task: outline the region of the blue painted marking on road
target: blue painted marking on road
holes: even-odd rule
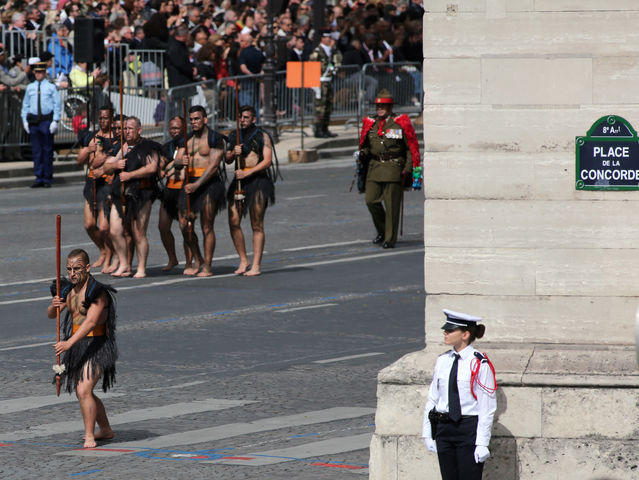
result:
[[[68,474],[70,475],[68,476],[77,476],[86,475],[94,473],[100,472],[103,470],[97,469],[94,470],[89,470],[81,472]]]
[[[224,311],[216,312],[212,313],[211,316],[216,316],[228,314],[234,312],[231,310],[226,310],[228,311]]]
[[[331,300],[339,298],[338,296],[331,296],[329,297],[324,297],[320,299],[322,300]]]
[[[48,334],[50,335],[45,335],[37,336],[34,338],[56,338],[58,337],[54,334]]]
[[[306,434],[302,434],[290,436],[288,438],[292,439],[295,438],[302,438],[304,437],[317,436],[321,434],[317,433],[308,433]]]
[[[287,306],[290,304],[285,303],[283,304],[274,304],[269,306],[269,308],[274,308]]]
[[[162,323],[176,321],[180,319],[177,317],[172,317],[174,318],[170,318],[157,320],[157,323]]]

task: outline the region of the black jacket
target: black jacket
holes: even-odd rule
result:
[[[189,59],[189,48],[182,42],[178,41],[171,37],[168,42],[167,57],[167,71],[169,86],[170,88],[187,84],[195,81],[193,74],[193,66]]]

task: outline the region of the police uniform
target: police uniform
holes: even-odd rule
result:
[[[34,81],[27,86],[22,104],[21,115],[24,128],[30,135],[34,165],[34,174],[37,180],[31,187],[51,186],[53,171],[53,136],[57,130],[58,123],[61,115],[61,98],[56,86],[45,78],[41,81]],[[37,63],[34,69],[35,72],[46,72],[46,63]]]
[[[488,358],[470,344],[458,352],[453,349],[441,355],[437,360],[424,411],[422,436],[429,451],[437,451],[442,480],[481,480],[484,462],[490,454],[488,447],[490,440],[493,420],[496,409],[496,384],[493,367]],[[481,318],[444,309],[447,319],[442,329],[451,331],[457,328],[477,325]]]
[[[386,119],[368,117],[364,119],[360,140],[360,160],[366,163],[365,199],[378,235],[373,243],[383,243],[383,248],[393,248],[397,239],[403,190],[412,175],[413,168],[420,165],[419,147],[414,129],[408,115],[401,115],[394,118],[391,113]],[[393,104],[392,95],[386,90],[382,90],[375,99],[376,104]]]
[[[329,132],[328,128],[333,106],[333,79],[335,67],[340,66],[342,59],[341,53],[332,48],[322,44],[319,44],[310,56],[309,61],[321,61],[321,87],[316,87],[313,89],[315,93],[315,117],[314,122],[315,136],[321,138],[333,137],[338,135]],[[322,30],[322,37],[331,37],[331,30]]]

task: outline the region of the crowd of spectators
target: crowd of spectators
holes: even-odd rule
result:
[[[6,53],[0,60],[0,73],[6,75],[15,68],[30,78],[29,59],[44,54],[51,67],[50,76],[56,75],[59,86],[85,84],[101,74],[99,68],[86,73],[81,66],[73,80],[73,26],[78,17],[87,16],[105,19],[105,45],[107,53],[122,44],[127,44],[130,50],[166,50],[165,64],[169,87],[202,80],[213,80],[230,76],[261,73],[264,61],[268,0],[192,0],[99,0],[8,0],[0,10],[3,31],[2,48]],[[367,63],[384,62],[421,61],[421,36],[423,7],[420,0],[328,0],[324,14],[324,25],[312,25],[318,13],[313,11],[313,0],[289,0],[274,18],[274,31],[277,40],[276,59],[278,69],[284,69],[286,60],[307,60],[318,40],[316,31],[322,28],[330,28],[337,48],[342,52],[343,64],[362,66]],[[0,89],[19,87],[0,76]],[[118,72],[109,72],[112,80]]]

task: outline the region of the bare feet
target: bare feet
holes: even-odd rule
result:
[[[201,262],[197,262],[195,266],[189,266],[184,268],[183,274],[189,276],[193,276],[197,274],[200,269],[201,265]]]
[[[161,269],[161,271],[169,271],[173,269],[178,263],[177,259],[169,259],[169,260],[166,266]]]
[[[96,440],[102,439],[109,440],[114,438],[114,433],[112,429],[110,428],[106,428],[104,429],[100,429],[95,433],[94,438]]]
[[[94,268],[97,268],[101,266],[105,263],[105,259],[106,255],[105,254],[101,254],[99,258],[91,265],[93,269]]]
[[[258,276],[262,273],[261,272],[259,267],[253,267],[249,270],[247,271],[242,275],[247,276]]]
[[[117,277],[127,277],[131,276],[132,273],[130,268],[119,268],[119,269],[111,274],[112,276]]]
[[[139,269],[133,277],[134,278],[145,278],[147,276],[145,271],[141,271]]]
[[[203,265],[201,270],[197,275],[197,277],[209,277],[213,275],[211,266],[205,265]]]
[[[85,437],[83,448],[93,448],[97,447],[97,444],[94,437]]]
[[[102,270],[102,273],[109,274],[111,274],[117,270],[119,263],[118,259],[114,258],[109,266],[105,264],[105,265]]]
[[[245,273],[249,267],[250,265],[248,262],[244,263],[245,262],[241,262],[239,266],[234,272],[234,274],[239,275],[241,275]]]

